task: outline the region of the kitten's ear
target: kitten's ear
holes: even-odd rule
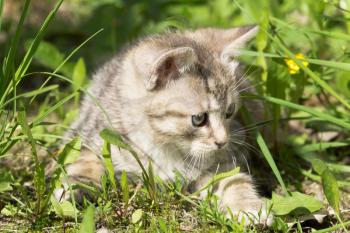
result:
[[[183,72],[191,67],[197,60],[197,56],[192,48],[188,47],[181,47],[172,49],[161,54],[159,58],[152,64],[149,75],[145,81],[146,90],[150,91],[160,86],[163,86],[171,80],[177,78]]]
[[[180,74],[191,67],[197,60],[197,56],[193,49],[189,47],[182,47],[178,48],[172,49],[161,54],[152,65],[150,71],[148,78],[146,81],[146,90],[151,91],[158,87],[164,86],[170,81],[179,77]]]
[[[232,39],[226,43],[224,47],[222,48],[220,56],[221,60],[226,63],[230,63],[231,62],[233,57],[239,56],[240,52],[240,48],[241,50],[251,39],[255,37],[259,29],[260,28],[256,25],[250,25],[252,26],[247,26],[226,30],[225,29],[224,35],[225,39],[230,38],[230,33]]]

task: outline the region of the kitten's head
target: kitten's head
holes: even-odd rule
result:
[[[209,155],[218,150],[224,148],[229,142],[234,122],[234,117],[239,105],[239,93],[243,80],[236,74],[238,62],[233,59],[248,40],[255,36],[258,29],[256,26],[230,29],[201,29],[194,32],[177,33],[151,39],[153,51],[149,51],[145,57],[147,66],[141,68],[148,71],[145,81],[145,87],[148,92],[149,101],[145,105],[145,112],[151,129],[151,133],[158,144],[174,144],[183,151],[193,156],[202,155]]]

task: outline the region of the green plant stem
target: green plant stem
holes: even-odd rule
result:
[[[321,183],[321,177],[317,175],[313,174],[309,171],[302,169],[300,170],[301,172],[304,176],[309,178],[310,179],[318,182]],[[339,187],[344,188],[349,188],[350,186],[350,182],[341,181],[337,181],[337,182],[339,186]]]
[[[315,231],[312,233],[320,233],[335,232],[335,230],[339,229],[343,227],[347,227],[350,226],[350,221],[348,221],[343,223],[342,223],[334,225],[334,226],[320,230]]]
[[[275,162],[274,161],[272,156],[262,136],[260,132],[257,132],[256,140],[266,160],[270,166],[274,173],[276,177],[282,188],[283,192],[287,195],[289,195],[289,193],[286,187],[279,171]]]
[[[294,109],[302,111],[321,119],[332,123],[343,127],[346,129],[350,130],[350,123],[344,120],[340,119],[328,114],[314,110],[312,108],[300,105],[281,99],[269,96],[264,96],[250,95],[250,97],[249,98],[262,99],[272,103],[288,107]],[[248,96],[244,96],[246,97],[248,98]]]

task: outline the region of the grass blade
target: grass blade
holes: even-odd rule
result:
[[[325,169],[321,175],[322,180],[322,184],[324,192],[325,195],[329,203],[335,211],[338,217],[340,214],[340,196],[339,187],[336,179],[332,172],[327,168],[328,169]]]
[[[94,206],[92,205],[90,205],[86,210],[83,217],[83,220],[80,226],[80,233],[94,233],[95,231],[94,214]]]
[[[302,154],[304,153],[318,151],[322,151],[331,148],[345,147],[349,145],[350,143],[350,139],[347,139],[349,140],[330,142],[324,142],[316,143],[305,145],[301,145],[301,147],[299,149]]]
[[[272,103],[284,106],[290,108],[294,109],[308,113],[313,116],[326,121],[340,126],[343,127],[348,130],[350,129],[350,123],[344,120],[340,119],[328,114],[320,112],[309,107],[304,106],[300,105],[281,99],[269,96],[254,96],[250,95],[252,96],[246,96],[244,97],[251,98],[262,99]]]
[[[34,161],[37,165],[39,162],[37,153],[36,144],[33,138],[32,133],[28,124],[26,120],[26,113],[24,109],[20,110],[22,111],[18,111],[18,121],[22,128],[23,134],[26,135],[31,146],[31,150],[34,160]]]
[[[44,112],[38,116],[32,121],[31,125],[34,126],[35,126],[41,123],[44,118],[48,115],[53,112],[58,108],[64,104],[78,94],[76,93],[78,92],[74,92],[61,100]]]
[[[319,59],[315,59],[305,58],[305,61],[309,62],[309,63],[321,66],[324,66],[337,69],[346,71],[350,71],[350,64],[348,63],[333,61],[323,60]],[[240,50],[241,55],[249,56],[258,57],[262,55],[265,57],[280,59],[282,60],[288,58],[281,55],[263,52],[259,52],[246,50]]]
[[[289,196],[289,193],[283,180],[278,168],[261,134],[258,130],[255,130],[255,138],[262,153],[268,163],[274,174],[276,178],[280,184],[284,193]],[[248,125],[252,123],[252,118],[245,106],[244,105],[241,109],[242,114],[244,119],[246,119],[246,123],[248,123]]]
[[[146,180],[149,180],[148,174],[142,163],[138,157],[137,153],[127,144],[125,143],[120,135],[113,131],[109,129],[105,129],[100,132],[101,139],[102,138],[106,141],[121,148],[128,150],[135,159],[139,165],[142,170],[143,174],[144,175]]]
[[[58,67],[54,70],[45,82],[41,85],[40,89],[44,87],[49,81],[51,78],[51,76],[54,76],[66,63],[76,52],[88,42],[101,32],[104,30],[102,29],[99,30],[89,37],[82,43],[71,52]],[[74,82],[71,82],[73,86],[75,85],[75,89],[81,88],[81,86],[77,86]],[[35,98],[37,96],[34,96],[31,100],[30,102],[32,102]]]
[[[305,28],[301,28],[298,24],[298,26],[293,26],[293,24],[285,22],[277,18],[271,16],[270,19],[274,22],[281,25],[284,28],[288,28],[295,31],[296,30],[305,33],[312,33],[321,35],[326,36],[330,38],[338,39],[342,40],[346,40],[350,41],[350,37],[348,34],[336,32],[332,32],[314,29]]]
[[[13,71],[15,54],[16,54],[19,41],[22,31],[25,19],[28,13],[31,0],[26,0],[24,4],[21,16],[17,26],[15,34],[12,40],[11,41],[10,48],[5,59],[4,59],[2,71],[3,75],[2,79],[0,81],[0,97],[1,95],[0,103],[3,103],[5,99],[7,96],[6,90],[11,87],[9,84],[11,80],[9,79],[13,77]],[[1,1],[1,5],[3,4]],[[3,7],[2,5],[1,8]]]
[[[126,172],[123,169],[121,176],[120,183],[123,195],[123,201],[125,205],[125,209],[127,209],[129,201],[129,186]]]
[[[36,35],[27,52],[25,56],[17,70],[15,76],[15,81],[19,81],[26,72],[32,60],[34,54],[38,47],[40,43],[49,24],[52,20],[56,14],[63,1],[64,0],[59,0],[46,18],[44,22]]]
[[[193,193],[192,192],[191,196],[196,196],[202,192],[203,191],[214,185],[221,180],[226,178],[231,177],[239,173],[240,169],[240,167],[236,167],[236,168],[230,171],[226,172],[220,173],[211,178],[204,186]]]
[[[149,194],[154,202],[155,203],[157,203],[156,198],[157,198],[156,185],[153,169],[153,168],[152,164],[151,159],[148,164],[148,180],[147,187]]]
[[[37,214],[39,214],[41,210],[42,202],[42,198],[44,194],[46,188],[45,183],[45,178],[44,165],[39,162],[36,147],[36,145],[32,135],[31,130],[26,120],[26,114],[24,108],[23,110],[18,112],[18,121],[22,127],[23,133],[27,135],[29,142],[31,146],[31,149],[35,164],[34,183],[34,185],[36,193],[36,210]]]
[[[336,230],[340,229],[341,228],[350,226],[350,221],[349,221],[342,223],[334,225],[334,226],[320,230],[313,231],[313,233],[321,233],[336,232]]]
[[[301,174],[310,179],[317,182],[321,183],[322,181],[321,177],[320,176],[315,174],[310,171],[304,170],[305,169],[300,169]],[[348,181],[337,181],[337,182],[339,186],[339,187],[348,189],[349,187],[350,189],[350,182]]]
[[[56,85],[51,85],[40,89],[38,89],[31,91],[23,93],[24,94],[17,95],[14,97],[8,100],[4,103],[1,106],[0,104],[0,109],[2,109],[12,102],[13,101],[17,100],[23,97],[24,98],[30,98],[30,97],[39,95],[53,90],[58,88],[60,86]]]
[[[257,132],[256,140],[266,160],[270,166],[282,188],[283,192],[287,195],[289,194],[287,189],[281,176],[281,175],[273,158],[260,132]]]
[[[105,166],[107,170],[108,176],[114,190],[115,191],[117,191],[117,188],[115,178],[114,168],[111,157],[111,148],[109,143],[105,141],[103,146],[102,153],[104,161]]]

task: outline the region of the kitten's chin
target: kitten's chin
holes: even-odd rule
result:
[[[195,157],[196,156],[203,156],[207,157],[213,154],[217,151],[217,147],[205,146],[197,147],[199,146],[192,146],[190,152],[191,155]]]
[[[205,154],[203,155],[208,155],[212,154],[218,150],[218,147],[215,145],[210,145],[198,142],[192,142],[190,150],[191,154],[196,155],[200,155]]]

